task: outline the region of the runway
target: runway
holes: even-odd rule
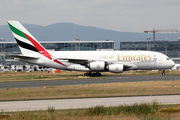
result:
[[[102,105],[106,107],[111,106],[126,105],[130,105],[136,103],[152,103],[155,99],[158,103],[163,104],[180,104],[180,95],[169,95],[167,96],[149,96],[131,97],[122,97],[104,98],[95,98],[77,99],[65,99],[47,100],[41,100],[23,101],[16,101],[4,102],[0,102],[0,105],[1,111],[5,112],[18,111],[22,111],[41,110],[47,110],[48,106],[51,107],[55,107],[55,109],[69,109],[86,108],[93,107],[98,105]]]
[[[123,104],[130,105],[136,103],[151,103],[154,101],[152,100],[157,100],[158,103],[163,104],[180,104],[180,95],[171,95],[167,96],[149,96],[129,97],[122,97],[102,98],[94,98],[74,99],[66,99],[46,100],[41,100],[21,101],[12,101],[0,102],[0,109],[5,112],[18,111],[42,110],[47,110],[49,105],[51,108],[52,106],[56,109],[67,109],[86,108],[93,107],[98,105],[102,105],[106,107],[108,106],[112,106],[125,105]],[[28,87],[32,87],[51,86],[55,86],[72,85],[87,84],[106,83],[127,82],[133,82],[150,81],[171,80],[180,80],[180,76],[175,76],[169,75],[165,76],[151,75],[147,75],[145,76],[107,76],[97,77],[97,79],[91,79],[93,78],[85,79],[67,80],[63,80],[43,81],[38,81],[22,82],[18,82],[0,83],[0,87],[1,89],[6,88],[11,88]]]
[[[141,76],[138,75],[134,76],[105,76],[93,78],[82,79],[66,80],[59,80],[41,81],[37,81],[19,82],[10,82],[0,83],[0,89],[13,88],[31,87],[35,87],[52,86],[57,86],[72,85],[89,84],[105,83],[109,83],[126,82],[135,82],[148,81],[152,81],[169,80],[180,80],[180,76],[178,75],[168,75],[164,76],[158,75],[147,75]]]

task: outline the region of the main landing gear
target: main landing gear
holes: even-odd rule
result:
[[[91,76],[91,72],[86,72],[88,73],[84,73],[84,76]]]
[[[164,77],[165,73],[165,70],[163,70],[162,74]]]
[[[92,73],[90,72],[86,73],[84,73],[84,76],[101,76],[101,73],[98,72],[90,74]]]

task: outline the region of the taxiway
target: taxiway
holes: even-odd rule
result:
[[[143,76],[137,75],[133,76],[106,76],[91,78],[83,79],[65,80],[57,80],[41,81],[37,81],[19,82],[8,82],[0,83],[0,89],[13,88],[31,87],[35,87],[52,86],[57,86],[72,85],[89,84],[105,83],[109,83],[126,82],[134,82],[149,81],[153,81],[170,80],[180,80],[180,75],[167,75],[163,76],[159,75],[145,75]]]
[[[22,111],[41,110],[47,110],[49,106],[50,107],[54,107],[56,109],[71,109],[86,108],[103,105],[104,106],[106,107],[111,106],[126,105],[130,105],[136,103],[153,103],[154,100],[161,104],[180,104],[180,95],[169,95],[167,96],[147,96],[129,97],[121,97],[103,98],[93,98],[75,99],[65,99],[47,100],[41,100],[23,101],[14,101],[0,102],[1,110],[5,112],[18,111]]]

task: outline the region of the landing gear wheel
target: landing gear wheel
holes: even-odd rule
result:
[[[98,76],[101,76],[101,73],[97,73]]]
[[[87,73],[84,73],[84,76],[91,76],[91,72]]]
[[[165,70],[163,70],[162,74],[164,77],[165,73]]]
[[[90,73],[89,71],[88,76],[91,76],[91,72]]]
[[[97,72],[92,74],[94,76],[101,76],[101,73]]]

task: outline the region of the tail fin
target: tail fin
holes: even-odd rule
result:
[[[22,26],[20,22],[16,21],[8,21],[8,24],[10,28],[12,33],[16,40],[21,51],[23,55],[27,55],[33,53],[31,54],[39,53],[52,60],[52,57],[45,49],[31,34]]]

